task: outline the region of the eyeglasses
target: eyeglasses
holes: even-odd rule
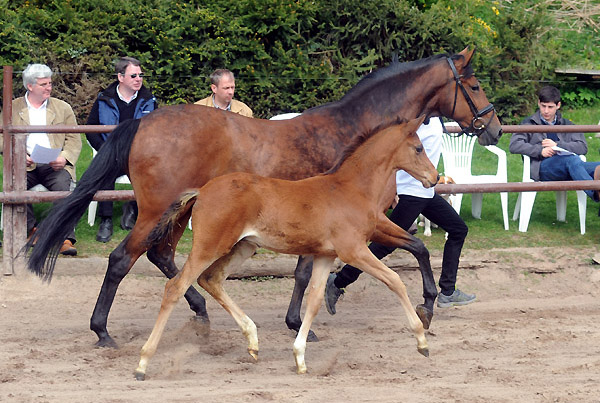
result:
[[[133,79],[137,78],[139,76],[140,78],[144,78],[144,74],[142,73],[136,73],[134,74],[129,74],[129,78],[130,77]],[[120,73],[121,75],[126,76],[126,74]]]

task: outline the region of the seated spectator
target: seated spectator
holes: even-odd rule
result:
[[[235,78],[233,73],[226,69],[217,69],[210,75],[212,95],[196,102],[195,104],[213,107],[220,109],[227,110],[245,116],[250,117],[254,116],[252,110],[244,103],[233,99],[235,91]]]
[[[143,84],[143,75],[140,61],[131,57],[121,57],[115,64],[117,80],[99,93],[87,120],[87,125],[116,125],[128,119],[138,119],[157,108],[156,99],[152,94]],[[100,222],[96,240],[100,242],[108,242],[113,234],[113,202],[107,201],[98,203],[98,213],[100,217]],[[137,205],[135,201],[123,203],[123,213],[120,224],[123,229],[131,230],[135,224],[137,216]],[[98,151],[111,133],[87,133],[86,137],[91,146]],[[113,184],[102,190],[114,190],[114,182]]]
[[[27,169],[27,189],[40,184],[52,191],[70,191],[71,183],[76,180],[75,167],[82,146],[80,133],[30,133],[27,137],[27,155],[26,159]],[[17,125],[77,125],[74,113],[70,105],[64,101],[51,97],[52,85],[52,71],[48,66],[41,64],[30,64],[23,72],[23,84],[27,91],[24,96],[13,100],[12,107],[12,124]],[[30,157],[36,146],[61,150],[59,155],[55,160],[48,163],[37,163]],[[59,253],[66,255],[76,255],[77,251],[74,245],[76,241],[74,228],[64,241]],[[30,237],[35,230],[36,222],[32,205],[27,205],[27,232]],[[0,136],[0,150],[2,150],[2,140]]]
[[[594,180],[600,180],[600,162],[583,162],[579,156],[587,154],[587,144],[583,133],[556,133],[552,131],[552,126],[559,125],[574,125],[571,121],[562,117],[559,110],[561,106],[561,98],[560,91],[552,86],[544,86],[538,93],[538,109],[535,114],[523,120],[520,124],[531,125],[541,125],[548,126],[548,133],[516,133],[512,135],[509,148],[511,153],[527,155],[530,157],[531,179],[538,181]],[[596,202],[600,201],[599,191],[593,190],[585,190],[586,194]]]

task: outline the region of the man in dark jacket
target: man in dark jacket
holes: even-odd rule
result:
[[[548,133],[516,133],[512,135],[509,148],[511,153],[528,155],[531,160],[531,179],[538,181],[589,180],[600,180],[600,162],[583,162],[579,156],[587,154],[587,144],[583,133],[552,133],[552,125],[574,125],[571,121],[562,117],[560,112],[561,100],[560,91],[552,86],[545,86],[538,92],[538,111],[520,123],[524,125],[548,125]],[[594,190],[585,190],[586,194],[596,202],[600,201],[599,192]]]
[[[149,90],[143,86],[143,75],[139,60],[129,57],[122,57],[116,62],[115,67],[117,75],[117,80],[104,90],[100,92],[87,119],[87,125],[115,125],[129,119],[138,119],[154,110],[157,106],[156,99]],[[113,232],[112,216],[113,212],[112,202],[98,202],[98,213],[101,218],[96,240],[100,242],[107,242],[111,239]],[[133,228],[137,215],[137,205],[134,201],[123,204],[123,215],[121,219],[121,228],[128,230]],[[86,137],[91,146],[98,151],[111,133],[87,133]],[[101,190],[114,190],[114,183],[107,188]]]

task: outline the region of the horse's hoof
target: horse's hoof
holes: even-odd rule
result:
[[[428,347],[426,347],[422,348],[418,347],[418,352],[424,356],[427,357],[429,357],[429,351]]]
[[[433,311],[429,309],[424,305],[423,304],[419,304],[415,309],[417,315],[421,321],[423,325],[424,329],[429,329],[433,315]]]
[[[145,373],[143,373],[139,371],[135,371],[135,379],[138,381],[144,381],[145,379]]]
[[[116,342],[109,336],[108,336],[104,338],[100,338],[96,344],[95,345],[96,347],[105,348],[109,348],[118,349],[118,346]]]
[[[209,317],[206,315],[200,315],[198,314],[194,316],[193,315],[192,320],[199,322],[203,324],[209,325],[210,323]]]
[[[318,342],[319,340],[315,333],[311,330],[310,329],[307,338],[307,342]]]

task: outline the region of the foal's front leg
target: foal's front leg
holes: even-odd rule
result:
[[[327,278],[335,259],[335,257],[315,257],[313,263],[312,275],[310,280],[305,315],[294,343],[293,348],[298,374],[306,373],[307,369],[304,358],[308,336],[312,322],[316,316],[324,298],[324,294]]]
[[[374,256],[368,248],[365,246],[359,248],[355,248],[346,256],[338,256],[343,260],[369,274],[381,281],[391,290],[399,296],[403,308],[409,321],[409,325],[417,340],[417,348],[420,354],[429,357],[429,350],[422,322],[412,307],[404,284],[397,273],[389,268]]]
[[[423,324],[425,329],[429,329],[433,315],[434,303],[437,296],[437,289],[431,268],[429,252],[423,242],[406,231],[391,221],[383,214],[378,221],[375,233],[372,235],[371,240],[385,245],[403,249],[411,253],[417,259],[422,277],[424,304],[417,305],[416,311]]]
[[[297,265],[294,274],[295,284],[285,320],[289,329],[294,330],[298,332],[302,324],[300,316],[302,303],[305,291],[310,281],[313,268],[313,256],[299,256]],[[310,342],[317,342],[318,338],[312,330],[309,330],[307,340]]]

